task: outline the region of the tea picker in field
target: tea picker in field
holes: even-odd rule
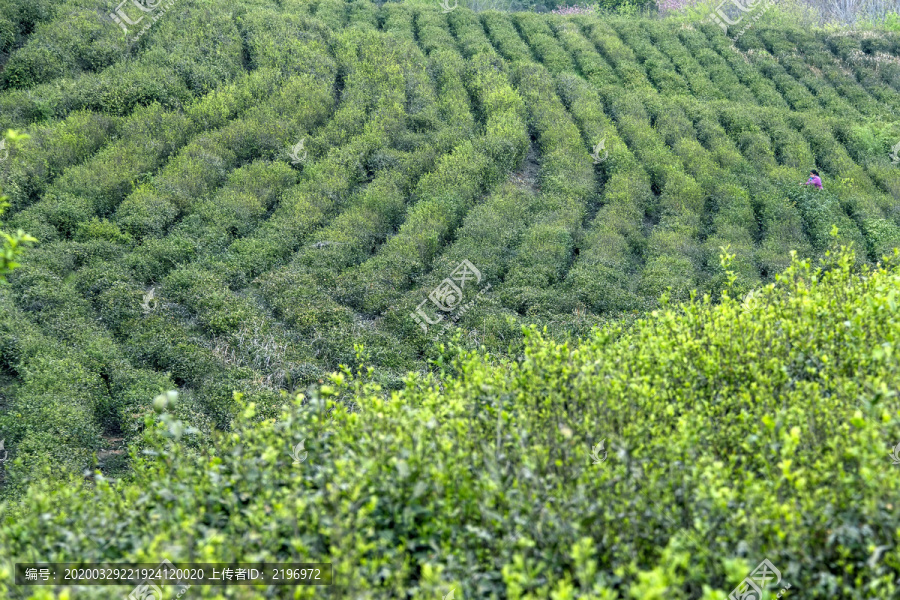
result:
[[[816,170],[810,170],[810,176],[807,182],[800,184],[803,185],[814,185],[818,189],[823,189],[821,178]]]

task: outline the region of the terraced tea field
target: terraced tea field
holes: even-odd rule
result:
[[[25,501],[0,526],[0,548],[19,559],[160,561],[162,553],[199,560],[326,559],[334,561],[340,597],[438,597],[455,584],[480,597],[597,598],[722,598],[746,567],[723,557],[762,547],[812,597],[890,598],[897,590],[895,482],[865,461],[884,460],[884,429],[896,433],[895,274],[872,267],[900,244],[900,34],[749,27],[734,46],[718,26],[640,19],[488,12],[334,0],[176,0],[165,5],[112,7],[94,0],[0,0],[0,127],[31,136],[0,149],[0,190],[10,199],[3,226],[38,237],[0,292],[0,437],[4,453],[0,498]],[[576,467],[575,442],[598,452],[600,437],[609,440],[609,471]],[[308,471],[279,471],[287,441],[310,441]],[[154,415],[153,396],[176,388],[181,396],[162,418]],[[85,468],[133,482],[118,492]],[[10,565],[0,561],[0,593],[13,593]],[[802,185],[812,168],[821,172],[824,190]],[[247,588],[228,597],[281,597]],[[856,255],[825,252],[851,243]]]
[[[730,247],[738,290],[764,285],[788,264],[793,249],[803,258],[824,252],[832,226],[870,262],[900,243],[900,172],[888,148],[900,135],[900,36],[750,29],[735,48],[716,26],[681,27],[655,21],[433,10],[359,2],[179,2],[125,52],[121,28],[97,18],[95,3],[79,0],[11,26],[33,31],[12,48],[0,74],[0,127],[24,130],[32,138],[8,149],[0,181],[12,204],[6,220],[40,239],[1,297],[0,353],[7,380],[1,426],[16,455],[81,471],[92,452],[136,435],[155,392],[176,387],[183,390],[182,416],[202,430],[226,426],[233,415],[232,390],[241,390],[268,411],[280,403],[280,390],[302,390],[342,364],[356,364],[359,348],[389,388],[439,355],[435,345],[460,332],[463,344],[516,352],[523,322],[546,325],[556,335],[581,334],[605,318],[653,309],[661,296],[683,301],[693,289],[718,295],[726,279],[720,247]],[[823,174],[824,191],[799,187],[812,167]]]

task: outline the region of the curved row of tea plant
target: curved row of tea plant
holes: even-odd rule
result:
[[[467,345],[503,353],[521,350],[523,321],[544,325],[552,337],[578,336],[610,317],[655,308],[661,298],[687,299],[695,289],[717,295],[732,278],[737,291],[766,284],[789,263],[792,249],[804,258],[822,253],[836,224],[840,241],[855,243],[859,262],[873,262],[900,243],[900,173],[889,152],[900,139],[900,85],[894,65],[900,50],[894,35],[842,35],[754,26],[734,48],[715,26],[682,27],[660,22],[471,11],[335,0],[185,1],[162,17],[135,46],[116,45],[120,28],[82,10],[97,3],[79,0],[29,12],[15,4],[10,60],[1,68],[0,125],[22,128],[32,136],[0,155],[0,183],[13,199],[10,221],[42,240],[0,294],[0,435],[11,453],[2,494],[17,497],[40,465],[55,464],[60,476],[94,464],[90,453],[98,450],[100,465],[139,434],[153,393],[176,386],[183,392],[177,416],[204,434],[228,426],[235,410],[232,391],[241,390],[267,416],[274,415],[282,391],[303,390],[363,351],[385,387],[402,388],[404,373],[446,365],[439,344],[457,327]],[[466,291],[458,313],[437,313],[428,296],[465,259],[480,270],[481,284]],[[811,167],[823,172],[825,191],[799,187]],[[426,328],[412,316],[422,304],[430,319],[446,317]],[[92,55],[80,32],[97,32],[99,54]],[[730,276],[719,262],[720,245],[733,256]],[[71,24],[61,15],[76,6]],[[48,47],[59,56],[41,59]]]

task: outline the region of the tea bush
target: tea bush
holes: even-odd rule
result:
[[[314,17],[331,30],[337,31],[343,28],[347,22],[348,4],[340,0],[320,0],[315,7]]]
[[[580,24],[585,37],[595,45],[605,59],[616,69],[619,79],[624,87],[628,89],[635,89],[651,86],[645,74],[637,63],[637,59],[634,54],[605,23],[594,20],[587,20],[583,17],[578,17],[572,20]]]
[[[496,12],[488,12],[481,15],[481,19],[490,40],[507,61],[514,62],[528,62],[534,60],[531,49],[520,36],[508,15]]]
[[[420,10],[415,12],[415,25],[419,43],[424,51],[429,54],[438,49],[459,53],[453,36],[450,32],[445,14],[441,12]]]
[[[822,35],[824,42],[829,48],[852,68],[858,79],[872,78],[876,81],[881,81],[900,92],[900,68],[896,65],[884,60],[885,55],[879,56],[871,51],[873,46],[868,46],[868,52],[864,40],[851,38],[835,33]]]
[[[58,7],[60,17],[49,22],[39,24],[26,43],[14,53],[6,64],[0,82],[0,87],[18,88],[31,86],[61,77],[76,75],[81,72],[98,71],[118,61],[124,54],[118,46],[119,30],[96,18],[98,3],[75,0]]]
[[[17,145],[11,153],[9,162],[5,167],[4,190],[10,195],[11,211],[19,211],[33,203],[56,177],[67,168],[85,160],[102,147],[117,133],[121,123],[120,119],[87,111],[80,111],[59,122],[40,126],[33,129],[29,139]]]
[[[335,366],[341,364],[338,355],[350,348],[345,337],[333,329],[353,326],[352,313],[328,296],[336,291],[336,273],[364,262],[399,224],[409,197],[421,178],[460,137],[472,137],[474,126],[461,76],[462,62],[450,52],[437,50],[429,60],[429,67],[435,72],[437,85],[434,91],[439,99],[439,111],[444,118],[433,138],[434,146],[421,148],[413,153],[393,153],[392,158],[359,195],[348,202],[348,209],[316,234],[316,241],[301,249],[288,266],[260,277],[261,291],[278,315],[293,327],[322,341],[317,348],[318,357]],[[426,94],[430,103],[435,103],[434,95]]]
[[[535,54],[538,59],[550,72],[555,73],[566,71],[575,72],[575,63],[557,40],[545,19],[534,13],[522,13],[514,16],[514,21],[524,40]]]
[[[731,68],[727,61],[714,50],[708,46],[707,39],[702,33],[693,29],[684,28],[677,31],[678,40],[690,51],[691,55],[705,71],[713,82],[730,101],[746,101],[747,97],[752,97],[752,92],[741,83],[737,75]]]
[[[235,79],[243,73],[243,53],[240,33],[229,16],[213,11],[173,11],[140,41],[149,41],[150,48],[144,52],[131,55],[96,73],[86,72],[25,89],[0,92],[0,127],[19,126],[51,117],[62,118],[76,110],[85,109],[123,116],[129,114],[136,108],[156,101],[169,108],[180,108],[219,86]],[[111,21],[101,22],[104,32],[119,31]],[[186,39],[180,34],[187,29],[197,34]],[[95,12],[90,19],[101,20],[100,14]]]
[[[248,359],[252,367],[280,370],[279,379],[284,379],[296,363],[309,358],[314,352],[316,359],[337,366],[337,359],[316,340],[308,344],[296,344],[291,335],[277,327],[268,327],[266,321],[268,317],[255,303],[232,293],[228,288],[230,282],[198,272],[195,277],[188,271],[172,275],[172,295],[181,305],[202,316],[198,322],[208,334],[227,340],[228,346],[233,348],[232,356]],[[406,84],[390,79],[380,79],[385,95],[382,102],[396,104],[396,90],[406,88],[408,97],[406,103],[413,111],[407,116],[410,128],[425,129],[433,122],[439,107],[425,82],[423,64],[413,68],[411,63],[405,74]],[[278,309],[278,314],[295,327],[303,330],[304,323],[316,323],[327,327],[330,320],[322,299],[305,307],[311,314],[304,314],[304,303],[285,309],[285,299],[273,297],[272,293],[285,294],[285,287],[267,285],[264,293]],[[405,160],[395,160],[402,155],[394,153],[391,160],[381,167],[369,166],[377,170],[399,168],[408,177],[416,177],[416,171],[424,171],[435,158],[433,151],[413,153]],[[218,272],[227,277],[232,276],[231,262],[211,258],[203,261],[203,268],[209,271]],[[378,202],[379,176],[375,175],[375,179],[366,189],[366,196],[374,198],[376,205],[368,210],[385,208]],[[345,91],[372,91],[364,78],[355,84],[351,84]],[[391,132],[384,141],[398,141],[402,133],[387,120]],[[287,272],[275,277],[264,276],[261,281],[282,282]],[[245,341],[245,333],[249,323],[255,335],[249,342]],[[290,282],[303,281],[299,273],[291,273],[288,269]],[[210,235],[223,228],[214,222],[209,227]],[[373,158],[388,150],[372,148]],[[351,57],[355,50],[346,56],[351,65],[358,58]],[[249,344],[253,350],[249,355],[241,348]],[[386,113],[378,116],[396,119],[396,114]],[[366,69],[370,66],[362,61],[357,68]],[[212,200],[217,210],[222,201]],[[352,218],[352,210],[341,215]],[[313,285],[298,291],[312,291]],[[453,86],[460,82],[451,80],[448,85]],[[190,229],[196,231],[196,224],[190,224]],[[327,214],[323,214],[323,221],[331,217]],[[354,203],[351,197],[348,206],[352,207]],[[341,339],[337,334],[327,336]],[[294,98],[298,95],[291,92],[290,97]],[[368,123],[376,126],[378,120]],[[416,57],[411,55],[409,60],[414,61]],[[290,299],[299,300],[295,294]],[[331,325],[342,323],[340,319]],[[389,181],[391,174],[383,181]],[[319,273],[312,273],[318,279]],[[455,98],[448,95],[449,101]],[[378,112],[377,104],[373,109]]]
[[[34,30],[37,25],[53,18],[59,7],[59,3],[49,0],[38,0],[34,1],[22,0],[3,0],[0,4],[0,52],[9,53],[15,45],[25,40]]]
[[[601,177],[606,177],[603,188],[603,203],[588,226],[578,248],[579,257],[566,277],[566,285],[582,304],[603,312],[613,312],[637,307],[638,299],[633,293],[640,283],[640,268],[646,244],[643,222],[644,215],[652,211],[655,200],[650,185],[649,177],[627,146],[619,137],[612,122],[602,111],[602,99],[585,81],[570,75],[562,75],[557,79],[560,97],[579,125],[584,139],[590,146],[600,164]],[[600,148],[601,140],[603,144],[602,155]]]
[[[567,114],[563,103],[556,97],[554,81],[547,69],[526,64],[515,66],[514,80],[522,95],[543,161],[538,177],[541,192],[538,201],[540,208],[534,223],[523,234],[522,241],[505,282],[498,290],[505,303],[519,312],[534,311],[532,303],[543,295],[544,291],[564,279],[572,260],[574,247],[581,234],[581,226],[589,208],[597,202],[595,175],[591,160],[580,137],[580,132]],[[563,303],[558,291],[553,291],[552,302]],[[538,303],[546,305],[550,298]]]
[[[403,4],[390,3],[384,5],[379,15],[379,20],[381,27],[386,31],[399,38],[403,38],[409,41],[415,41],[414,20],[414,13],[410,6]]]
[[[580,32],[577,26],[572,21],[558,19],[549,23],[564,49],[572,55],[580,75],[593,84],[599,86],[618,83],[618,76],[608,62],[598,53],[596,49]]]
[[[747,87],[760,105],[771,107],[789,107],[787,99],[780,94],[774,83],[765,77],[748,63],[743,54],[741,54],[723,39],[718,29],[711,25],[705,25],[701,28],[707,40],[704,45],[714,49],[733,71],[740,83]]]
[[[482,120],[485,133],[474,140],[463,142],[436,164],[436,170],[422,179],[414,192],[418,199],[398,233],[387,242],[373,259],[341,276],[339,295],[345,302],[367,311],[382,310],[393,295],[404,290],[412,276],[430,261],[448,236],[458,225],[463,212],[471,206],[477,195],[490,188],[509,170],[523,160],[527,143],[524,127],[522,100],[514,91],[505,75],[495,70],[493,57],[489,53],[472,58],[465,80],[471,92],[477,99],[476,113]],[[362,289],[368,290],[363,299]]]
[[[657,23],[646,23],[643,28],[648,34],[653,45],[657,47],[662,54],[668,57],[689,86],[691,95],[696,98],[709,99],[720,99],[725,98],[725,93],[712,82],[710,76],[706,71],[671,32],[669,28]]]
[[[618,21],[616,30],[626,44],[632,49],[646,71],[649,78],[658,90],[665,93],[678,94],[684,94],[688,92],[687,82],[677,71],[669,58],[653,45],[648,35],[642,31],[642,24],[635,22],[626,22]]]
[[[447,18],[451,31],[455,37],[462,53],[468,59],[472,59],[480,54],[496,56],[496,52],[486,36],[483,26],[475,14],[469,11],[451,11]]]

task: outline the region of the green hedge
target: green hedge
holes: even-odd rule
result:
[[[507,77],[496,68],[494,55],[482,54],[471,60],[465,78],[468,87],[477,100],[477,110],[485,132],[472,141],[464,141],[439,161],[436,169],[421,180],[413,193],[418,199],[397,234],[385,243],[374,258],[340,276],[338,287],[340,301],[369,312],[380,312],[389,304],[390,299],[406,289],[416,275],[426,268],[447,238],[458,226],[465,211],[469,209],[478,195],[493,186],[524,158],[527,145],[522,100],[509,83]]]
[[[652,41],[641,23],[618,20],[613,22],[616,31],[622,39],[632,50],[640,61],[648,76],[659,92],[666,94],[688,94],[688,83],[677,70],[669,58],[653,45]]]
[[[200,10],[169,11],[140,41],[149,48],[130,55],[98,73],[85,72],[21,90],[9,90],[0,94],[0,128],[24,126],[29,123],[51,117],[62,118],[79,108],[123,116],[129,114],[136,108],[156,101],[168,108],[181,108],[223,84],[233,81],[244,73],[241,35],[228,13]],[[118,33],[119,29],[110,21],[102,22],[104,31]],[[185,36],[184,31],[193,31],[193,35]]]
[[[618,76],[608,62],[598,53],[596,49],[580,32],[576,24],[568,20],[557,19],[551,21],[550,25],[565,50],[571,54],[577,66],[580,75],[596,86],[618,84]]]
[[[600,179],[604,180],[602,205],[588,225],[578,247],[578,255],[563,285],[584,306],[602,314],[639,308],[640,300],[634,292],[639,286],[646,240],[643,222],[645,214],[652,211],[655,201],[650,184],[649,176],[618,134],[613,123],[603,112],[603,101],[599,94],[582,79],[565,74],[558,77],[557,85],[561,99],[578,124],[585,142],[593,150],[603,140],[605,149],[598,152]]]
[[[29,139],[17,144],[8,164],[3,189],[9,195],[12,212],[25,208],[37,200],[51,182],[66,169],[85,160],[108,143],[110,138],[117,133],[122,123],[121,119],[85,111],[78,111],[63,120],[32,128]]]
[[[524,233],[503,285],[496,290],[505,306],[522,313],[533,312],[536,307],[531,305],[550,288],[564,279],[574,257],[574,248],[582,236],[581,227],[590,207],[596,205],[599,199],[598,188],[593,162],[577,128],[556,93],[554,80],[549,70],[542,67],[525,64],[515,66],[515,81],[520,90],[528,112],[530,127],[534,133],[542,165],[537,175],[540,193],[535,221]],[[541,303],[542,313],[555,303],[566,304],[556,292],[549,294]]]
[[[99,11],[105,9],[107,4],[89,0],[73,0],[56,7],[58,18],[51,21],[38,24],[26,43],[15,51],[7,62],[0,77],[0,88],[22,88],[49,81],[60,77],[73,76],[83,72],[99,71],[123,58],[125,54],[119,42],[122,32],[109,21],[98,17]]]
[[[690,52],[692,56],[704,70],[715,84],[725,95],[729,100],[737,102],[744,102],[753,97],[753,92],[741,83],[737,75],[731,68],[728,62],[709,45],[706,37],[702,32],[691,28],[680,28],[677,33],[678,38]]]

